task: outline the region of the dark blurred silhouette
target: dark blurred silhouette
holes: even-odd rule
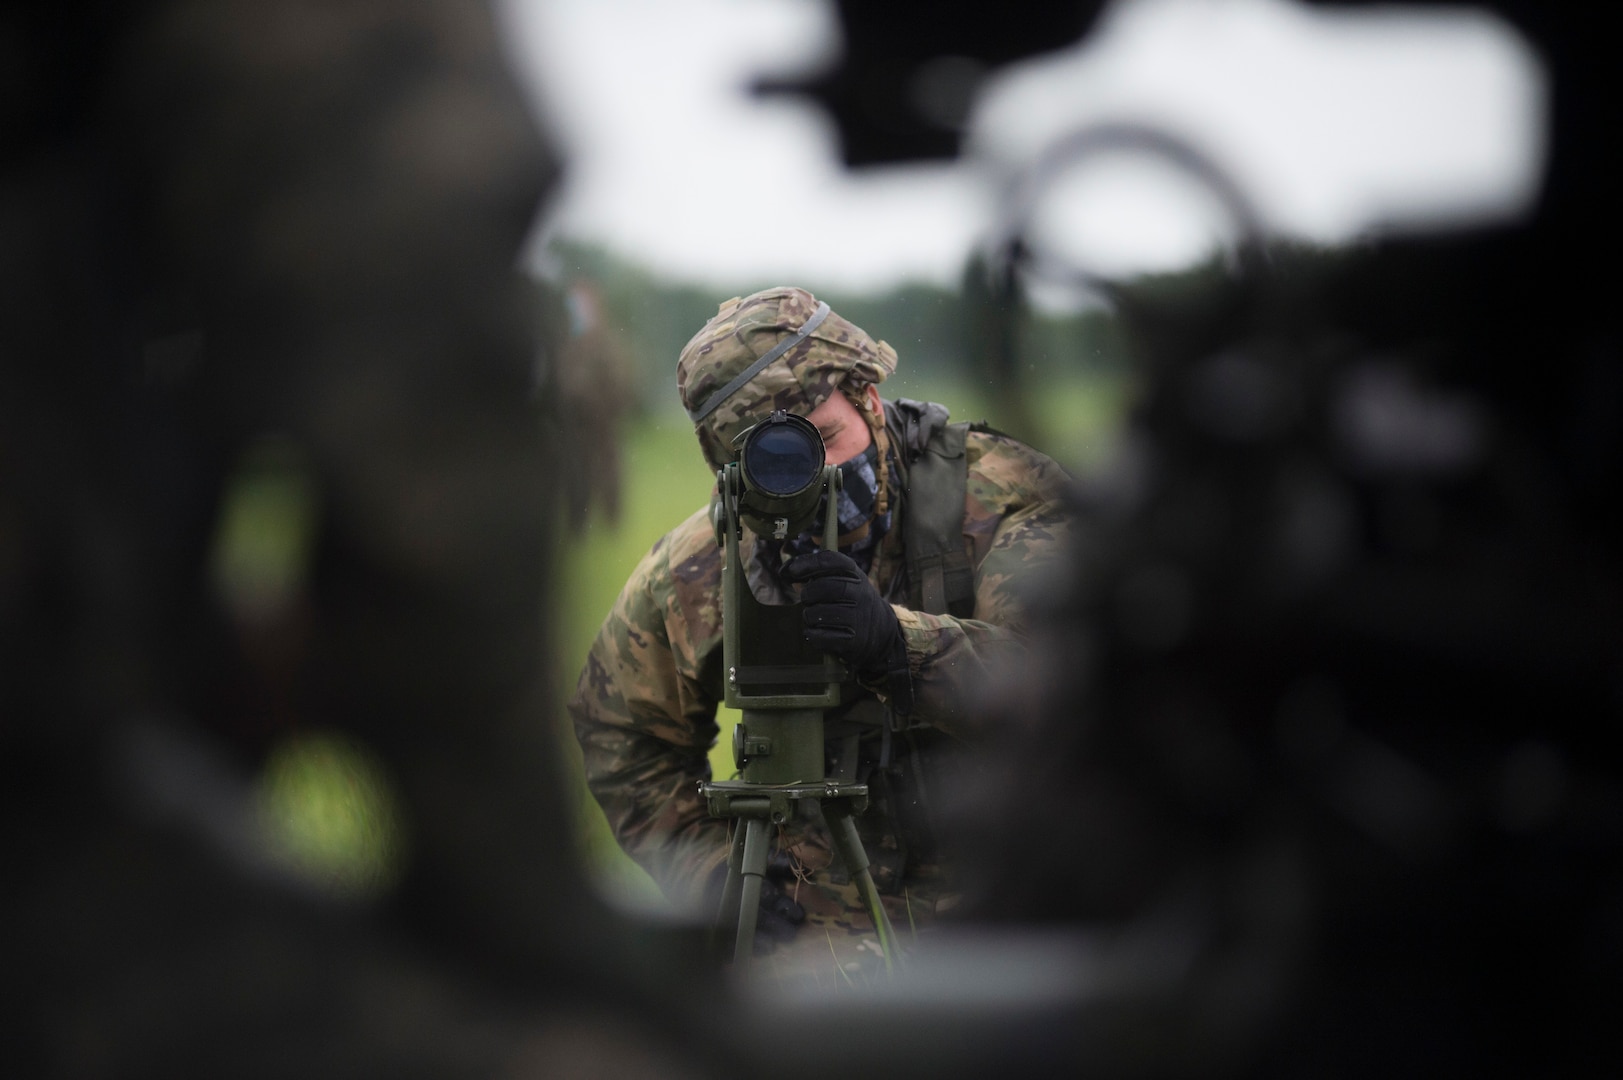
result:
[[[1621,1058],[1607,1032],[1623,1001],[1623,587],[1617,493],[1623,490],[1623,376],[1604,263],[1616,249],[1616,141],[1596,106],[1616,97],[1617,68],[1595,12],[1581,5],[1488,5],[1523,31],[1548,65],[1554,92],[1550,173],[1535,213],[1517,225],[1371,242],[1348,251],[1250,250],[1238,263],[1111,288],[1143,384],[1120,460],[1078,492],[1086,540],[1038,638],[1042,661],[987,697],[1018,738],[960,810],[962,827],[978,831],[982,889],[971,918],[1022,927],[1087,927],[1096,934],[1112,1023],[1086,1050],[1133,1072],[1280,1075],[1615,1075]]]
[[[982,79],[993,68],[1074,43],[1088,31],[1105,5],[1102,0],[1057,4],[1039,0],[989,6],[968,0],[929,3],[924,0],[887,0],[881,3],[838,0],[842,49],[839,61],[802,79],[758,82],[757,94],[802,96],[818,104],[835,121],[844,163],[856,167],[956,158],[959,152],[963,125]]]
[[[0,324],[0,746],[5,864],[0,906],[7,1072],[12,1075],[683,1074],[720,1041],[681,1046],[665,1030],[707,1031],[702,1007],[715,988],[684,967],[681,942],[613,919],[587,892],[573,856],[546,685],[549,513],[542,413],[531,394],[533,298],[514,261],[558,162],[502,64],[489,11],[477,5],[178,3],[6,5],[0,15],[1,118]],[[292,871],[263,833],[253,778],[267,749],[294,728],[339,731],[377,760],[402,803],[403,878],[384,898],[347,901]],[[280,602],[233,610],[211,573],[212,547],[231,484],[270,439],[313,502],[311,532]]]

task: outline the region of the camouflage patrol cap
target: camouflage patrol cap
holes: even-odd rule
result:
[[[833,312],[803,288],[777,287],[726,301],[680,352],[677,368],[677,389],[693,422],[706,459],[714,470],[733,459],[732,439],[779,408],[806,415],[844,386],[850,390],[881,382],[896,369],[896,351]]]

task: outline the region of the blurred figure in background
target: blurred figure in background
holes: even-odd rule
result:
[[[634,411],[638,400],[631,362],[623,337],[608,322],[600,290],[588,280],[571,281],[564,294],[567,334],[558,346],[553,411],[560,425],[561,443],[573,463],[568,484],[567,526],[572,534],[583,531],[595,507],[605,525],[615,527],[620,517],[622,425],[627,416]]]

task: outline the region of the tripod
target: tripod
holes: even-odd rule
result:
[[[829,827],[833,846],[868,908],[888,971],[894,964],[894,932],[879,897],[853,817],[868,807],[868,785],[838,781],[824,776],[823,710],[839,704],[843,669],[836,660],[806,645],[802,636],[799,605],[763,605],[747,586],[739,545],[738,502],[741,485],[737,462],[724,467],[718,484],[724,510],[723,627],[726,705],[743,711],[733,735],[733,754],[741,780],[700,783],[711,816],[737,818],[718,918],[718,928],[735,924],[734,968],[745,973],[751,958],[772,827],[789,820],[803,799],[816,804]],[[836,499],[839,487],[838,467],[827,466],[822,470],[828,510],[824,524],[824,546],[831,551],[837,546]]]

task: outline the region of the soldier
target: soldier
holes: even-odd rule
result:
[[[626,415],[635,409],[637,398],[630,358],[623,341],[608,321],[600,291],[589,281],[579,280],[570,283],[562,298],[567,312],[567,330],[557,345],[554,391],[558,397],[554,413],[565,426],[561,446],[593,445],[594,453],[577,456],[566,495],[567,526],[572,535],[583,532],[594,503],[606,524],[617,524],[620,511],[620,430]]]
[[[869,783],[873,804],[856,820],[879,888],[897,926],[919,926],[955,897],[928,811],[965,749],[990,736],[967,703],[989,671],[1021,656],[1022,595],[1057,554],[1066,527],[1060,503],[1067,477],[1052,460],[981,425],[951,424],[942,405],[880,399],[877,386],[895,369],[897,354],[799,288],[775,288],[725,302],[679,354],[676,385],[712,471],[733,458],[733,438],[779,408],[807,416],[823,435],[828,461],[842,468],[838,552],[820,550],[809,533],[783,542],[744,536],[749,585],[762,602],[787,602],[800,586],[808,642],[841,658],[855,675],[826,721],[827,775]],[[707,777],[722,686],[721,557],[709,511],[702,508],[658,541],[633,572],[591,649],[570,707],[591,788],[623,847],[679,905],[709,911],[725,873],[729,821],[710,817],[696,784]],[[823,822],[806,806],[806,818],[782,826],[772,860],[778,887],[763,894],[762,930],[789,941],[806,921],[838,933],[809,935],[825,961],[837,936],[846,961],[872,931],[854,887],[833,857]]]

